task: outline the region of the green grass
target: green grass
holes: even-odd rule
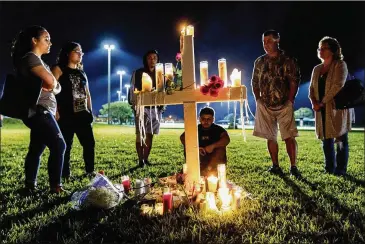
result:
[[[48,194],[48,181],[47,168],[48,148],[43,156],[38,179],[38,184],[44,192],[34,195],[24,195],[22,191],[24,176],[23,165],[29,142],[29,130],[23,126],[14,124],[5,126],[2,130],[2,141],[0,175],[1,179],[0,240],[4,243],[173,243],[327,243],[365,243],[365,211],[364,136],[364,132],[352,132],[349,136],[350,143],[349,178],[338,177],[322,173],[323,169],[323,159],[320,142],[316,139],[313,131],[301,131],[297,140],[299,145],[298,166],[305,180],[299,181],[289,177],[289,162],[283,142],[279,143],[280,152],[279,159],[285,173],[284,178],[264,172],[271,164],[264,140],[252,136],[252,131],[247,131],[247,143],[244,142],[240,130],[230,131],[231,142],[228,148],[228,178],[254,195],[252,200],[247,198],[239,211],[221,216],[213,214],[204,215],[191,209],[179,209],[167,216],[147,218],[139,215],[138,209],[131,204],[122,204],[110,210],[89,210],[75,211],[70,208],[70,196],[64,195],[58,196]],[[114,182],[120,182],[121,174],[129,174],[133,179],[147,177],[155,178],[172,174],[181,169],[184,159],[179,137],[183,130],[162,129],[161,134],[155,137],[154,146],[150,157],[153,167],[134,169],[137,159],[134,147],[135,141],[134,128],[103,125],[95,125],[94,130],[96,141],[96,170],[103,169],[108,177]],[[80,144],[75,137],[71,158],[72,172],[77,177],[76,181],[65,184],[65,188],[75,191],[88,184],[88,179],[83,177],[84,166]]]

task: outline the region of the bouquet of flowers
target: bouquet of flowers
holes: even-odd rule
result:
[[[99,171],[89,185],[88,185],[79,191],[77,191],[72,195],[71,199],[73,208],[78,210],[84,207],[94,207],[98,208],[107,209],[114,207],[122,200],[123,196],[124,189],[122,185],[118,184],[114,184],[105,176],[103,171]]]
[[[209,83],[206,85],[204,85],[200,87],[200,90],[203,95],[207,95],[209,93],[210,96],[217,97],[220,89],[224,86],[224,82],[219,76],[215,75],[214,74],[211,78],[210,76]]]

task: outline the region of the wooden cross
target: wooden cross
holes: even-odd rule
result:
[[[182,91],[176,91],[172,94],[168,95],[164,92],[140,92],[135,95],[135,99],[140,99],[141,105],[145,106],[156,105],[170,105],[183,104],[184,108],[185,145],[186,152],[187,174],[188,183],[191,185],[195,182],[199,182],[200,178],[200,165],[199,156],[198,133],[197,127],[198,123],[197,118],[197,103],[233,101],[237,101],[246,102],[247,95],[246,86],[221,88],[217,97],[213,97],[209,95],[203,95],[200,91],[200,89],[196,89],[195,80],[195,66],[193,35],[186,35],[183,42],[184,46],[182,57],[183,65],[182,69],[183,89]],[[244,121],[241,122],[244,129]]]

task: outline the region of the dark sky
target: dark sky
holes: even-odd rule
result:
[[[302,75],[302,84],[295,107],[309,106],[307,95],[308,84],[313,67],[319,63],[316,50],[319,40],[326,35],[337,38],[342,46],[344,55],[350,71],[357,74],[364,81],[364,30],[365,2],[204,2],[177,2],[0,2],[0,78],[2,82],[8,72],[12,71],[10,53],[11,41],[21,29],[29,25],[42,25],[49,31],[53,45],[50,54],[42,57],[50,65],[54,64],[58,52],[63,43],[70,40],[80,42],[85,53],[84,60],[84,67],[89,79],[95,114],[107,100],[107,51],[101,47],[105,41],[113,41],[119,49],[112,51],[111,65],[112,75],[112,101],[117,100],[117,91],[119,87],[119,77],[116,73],[117,68],[124,68],[127,73],[123,78],[123,85],[129,82],[131,72],[142,66],[142,56],[148,49],[158,49],[162,63],[175,62],[174,57],[179,48],[179,33],[182,23],[193,24],[195,29],[195,42],[196,80],[199,81],[199,61],[206,59],[209,63],[209,76],[217,72],[217,60],[222,57],[227,58],[228,74],[235,68],[243,70],[243,82],[248,88],[249,102],[251,109],[255,109],[251,91],[250,80],[254,59],[263,54],[261,35],[266,29],[277,29],[281,35],[281,48],[298,59]],[[169,106],[167,113],[182,116],[182,106]],[[219,105],[217,118],[224,116],[228,112]],[[357,114],[362,118],[364,112],[361,108]]]

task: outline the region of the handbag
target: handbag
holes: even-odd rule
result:
[[[26,78],[20,75],[8,74],[5,81],[3,88],[3,92],[2,96],[0,100],[0,114],[13,118],[20,119],[22,120],[28,118],[28,114],[29,108],[34,107],[37,103],[41,92],[42,86],[42,80],[36,76],[32,75]]]
[[[365,104],[365,90],[362,84],[361,80],[355,78],[347,81],[346,80],[345,84],[337,94],[336,94],[334,98],[335,104],[336,109],[346,109],[356,107]]]

